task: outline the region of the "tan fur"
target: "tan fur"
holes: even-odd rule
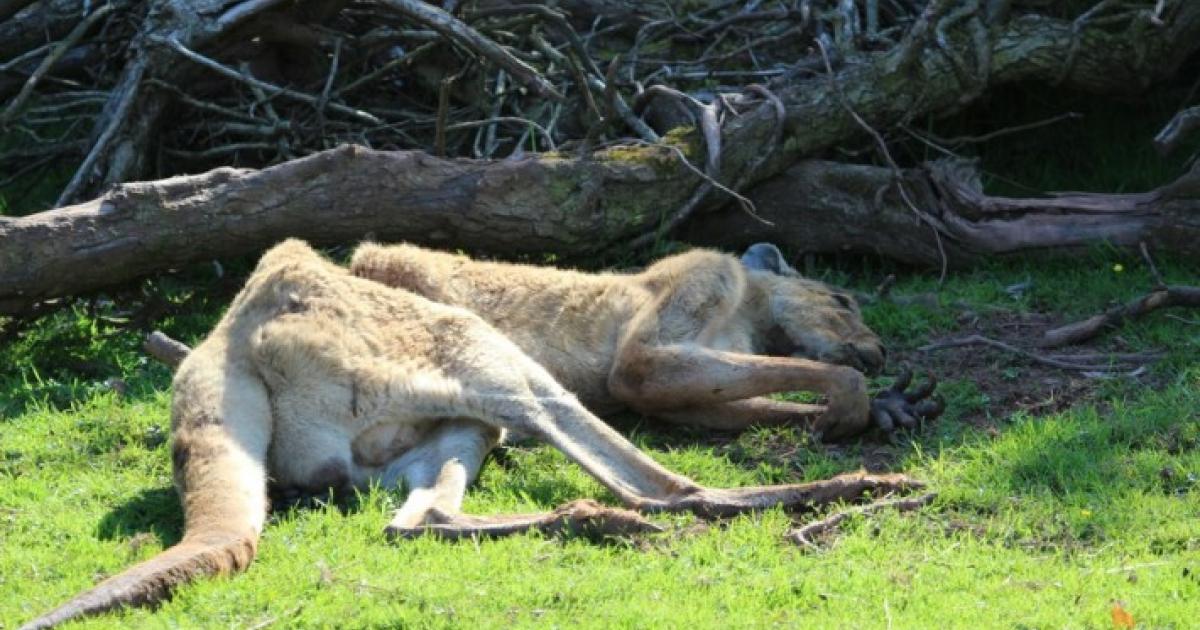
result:
[[[574,513],[597,514],[594,508],[558,511],[547,518],[480,518],[458,515],[464,490],[487,452],[510,429],[546,440],[588,471],[628,506],[643,511],[690,511],[705,515],[728,514],[775,505],[802,506],[820,498],[831,486],[807,484],[735,489],[708,489],[661,467],[584,408],[576,398],[514,344],[473,313],[350,275],[297,241],[287,241],[268,252],[212,333],[182,363],[175,378],[172,417],[175,478],[186,514],[182,543],[103,583],[25,627],[40,628],[121,606],[153,603],[168,595],[172,588],[195,577],[244,569],[251,562],[266,513],[265,490],[268,476],[280,485],[316,489],[404,483],[411,492],[387,530],[400,536],[438,528],[455,535],[518,531],[534,523],[554,525]],[[876,487],[899,488],[909,483],[903,477],[854,474],[833,480],[837,497],[852,498]],[[566,317],[586,318],[592,301],[580,298]],[[622,342],[614,329],[605,342],[614,348]],[[600,294],[616,289],[597,284]]]
[[[758,246],[769,268],[753,269],[731,256],[701,249],[669,257],[636,274],[591,274],[531,266],[475,261],[466,257],[405,245],[387,247],[369,244],[358,247],[351,264],[352,273],[421,294],[433,300],[470,309],[506,335],[592,409],[602,412],[627,407],[670,420],[726,429],[742,428],[751,423],[803,422],[831,436],[855,434],[867,427],[869,403],[863,377],[855,368],[872,372],[882,367],[884,350],[878,337],[863,324],[854,299],[821,283],[800,278],[773,246]],[[762,396],[776,391],[813,389],[830,395],[829,408],[774,401]]]

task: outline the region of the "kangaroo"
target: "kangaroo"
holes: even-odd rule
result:
[[[827,437],[846,437],[867,429],[871,421],[884,430],[915,425],[918,418],[938,415],[940,406],[928,398],[934,382],[905,395],[908,377],[873,401],[868,398],[864,374],[882,370],[886,351],[877,335],[864,324],[854,298],[817,281],[801,278],[774,245],[762,243],[750,247],[740,259],[713,251],[695,250],[660,260],[638,274],[593,274],[523,265],[486,262],[409,245],[363,244],[353,253],[351,273],[414,292],[441,303],[465,307],[496,327],[590,408],[601,413],[626,407],[665,420],[734,431],[755,424],[800,423]],[[827,406],[773,400],[765,394],[792,390],[816,390],[829,396]]]
[[[902,475],[848,474],[824,482],[728,489],[706,488],[659,465],[589,411],[543,367],[475,313],[349,274],[299,241],[290,240],[267,252],[212,333],[181,362],[175,376],[171,416],[174,479],[186,518],[180,543],[104,582],[23,627],[46,628],[68,620],[125,606],[153,604],[167,597],[174,588],[197,577],[241,571],[253,561],[267,510],[267,479],[286,489],[366,488],[371,483],[406,485],[411,492],[385,531],[396,536],[426,530],[449,536],[498,535],[535,528],[550,530],[580,522],[594,522],[627,532],[655,528],[635,512],[580,501],[546,514],[475,516],[459,514],[466,484],[475,476],[485,454],[511,430],[531,435],[553,445],[595,477],[625,505],[638,512],[691,512],[701,516],[729,515],[776,505],[800,509],[818,502],[856,498],[871,490],[893,491],[920,485]]]

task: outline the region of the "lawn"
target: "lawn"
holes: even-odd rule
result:
[[[967,627],[1114,627],[1114,606],[1145,628],[1194,627],[1200,586],[1200,315],[1187,311],[1161,312],[1124,326],[1090,345],[1102,351],[1166,350],[1166,356],[1139,375],[1097,378],[1038,367],[998,351],[967,347],[924,356],[915,349],[928,342],[978,332],[1024,344],[1049,324],[1085,316],[1148,289],[1149,277],[1140,259],[1101,249],[1076,260],[1010,262],[951,276],[940,289],[928,274],[901,274],[892,295],[936,294],[914,306],[887,302],[867,305],[866,318],[901,359],[937,372],[949,407],[942,419],[892,442],[873,436],[838,445],[815,444],[797,429],[755,430],[736,436],[665,430],[639,418],[617,418],[617,424],[664,464],[712,486],[814,480],[861,467],[908,472],[940,493],[934,504],[915,513],[856,516],[806,550],[783,539],[791,524],[815,517],[773,511],[707,524],[688,516],[654,517],[667,532],[620,539],[527,535],[501,540],[444,542],[429,538],[389,543],[381,532],[403,491],[382,487],[338,504],[273,513],[264,533],[258,558],[247,574],[188,585],[157,611],[138,610],[87,620],[78,627],[639,627],[784,626],[888,628]],[[40,319],[0,343],[0,524],[0,627],[13,627],[179,538],[182,518],[171,484],[168,442],[169,372],[139,354],[145,320],[193,344],[219,315],[244,268],[234,266],[220,280],[206,267],[145,284],[136,294],[77,304]],[[466,509],[481,513],[548,509],[577,497],[616,500],[566,459],[545,446],[523,443],[505,448],[488,462]],[[828,280],[869,289],[890,269],[826,261],[814,270]],[[1194,263],[1158,261],[1169,282],[1200,284]]]

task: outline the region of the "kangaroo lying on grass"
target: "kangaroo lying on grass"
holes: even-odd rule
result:
[[[467,257],[410,246],[362,245],[351,258],[353,274],[417,293],[437,302],[467,308],[503,333],[593,410],[602,413],[625,407],[665,420],[721,429],[743,429],[750,425],[800,424],[831,438],[862,433],[872,421],[883,430],[916,425],[917,419],[940,414],[939,404],[927,398],[934,388],[933,381],[906,396],[907,379],[872,402],[868,397],[863,372],[875,374],[884,366],[885,350],[877,335],[863,323],[855,299],[820,282],[804,279],[787,264],[776,246],[764,242],[750,247],[741,259],[702,249],[666,258],[637,274],[591,274],[533,266],[474,261]],[[820,391],[828,396],[827,406],[773,400],[763,395],[794,390]]]
[[[355,276],[325,260],[300,241],[287,241],[267,253],[211,334],[181,364],[175,376],[172,410],[172,451],[175,481],[186,517],[182,541],[155,557],[109,579],[24,627],[38,629],[121,606],[152,604],[168,596],[173,587],[199,576],[243,570],[253,559],[267,508],[267,478],[281,486],[313,490],[404,483],[411,492],[388,528],[405,534],[421,527],[448,535],[496,534],[590,524],[612,532],[654,528],[635,513],[581,501],[547,514],[476,517],[459,514],[463,492],[487,451],[510,429],[537,437],[559,449],[594,476],[627,506],[641,512],[691,512],[703,516],[727,515],[776,505],[798,508],[841,499],[852,500],[871,490],[894,491],[920,485],[901,475],[848,474],[824,482],[729,489],[709,489],[663,468],[591,413],[546,370],[476,314]],[[771,388],[828,382],[794,359],[769,359],[771,369],[754,377],[770,383],[742,383],[740,364],[721,365],[726,372],[694,382],[676,376],[680,366],[662,365],[679,395],[698,403]],[[867,413],[856,401],[832,408]],[[651,372],[644,377],[648,386],[662,379]],[[669,325],[661,335],[678,335]],[[728,385],[735,392],[712,391]]]

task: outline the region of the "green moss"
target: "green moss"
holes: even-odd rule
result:
[[[700,143],[700,138],[695,127],[691,126],[682,126],[671,129],[662,138],[662,143],[666,145],[673,146],[681,150],[690,159],[698,156],[703,153]]]
[[[623,162],[652,167],[658,176],[670,176],[675,174],[680,165],[678,155],[666,146],[648,145],[616,145],[596,152],[595,158],[602,161]]]

